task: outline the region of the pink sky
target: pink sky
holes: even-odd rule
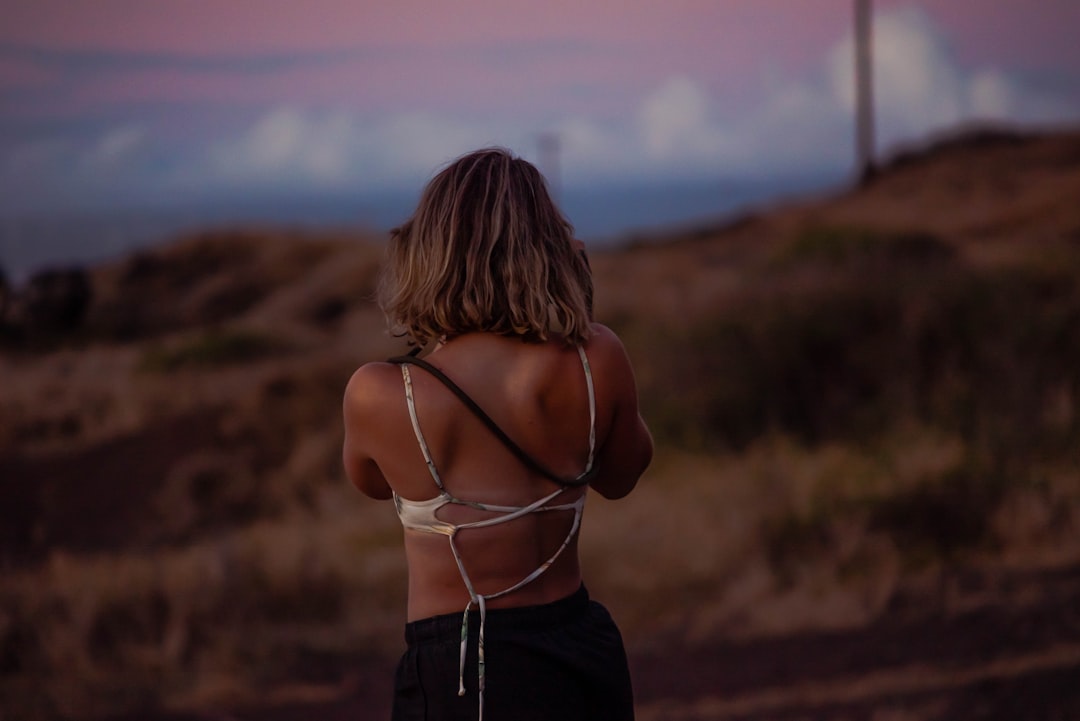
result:
[[[66,50],[103,50],[204,55],[313,51],[365,47],[444,48],[485,44],[494,39],[512,43],[575,39],[602,45],[678,49],[702,59],[715,59],[730,51],[732,60],[753,61],[762,55],[759,39],[765,35],[780,42],[767,50],[786,60],[806,59],[809,53],[831,39],[850,13],[851,0],[761,0],[721,3],[714,0],[608,1],[546,0],[542,3],[499,0],[459,0],[453,3],[410,0],[351,2],[344,0],[231,0],[227,4],[214,0],[96,0],[92,2],[17,0],[6,3],[0,42]],[[1075,36],[1080,10],[1075,0],[876,0],[879,11],[907,4],[924,8],[942,24],[966,60],[983,61],[994,59],[1052,66],[1080,59]]]
[[[438,106],[458,95],[469,104],[491,90],[510,94],[510,104],[521,102],[514,85],[530,86],[534,93],[573,79],[604,85],[648,87],[675,73],[696,76],[717,92],[735,91],[758,82],[761,69],[787,73],[813,61],[848,27],[851,0],[760,0],[724,3],[713,0],[676,0],[664,2],[549,0],[542,3],[477,0],[437,3],[426,0],[366,1],[292,0],[97,0],[90,2],[19,0],[8,4],[0,31],[0,44],[46,50],[237,58],[255,55],[300,55],[330,52],[357,53],[358,59],[257,81],[201,72],[162,71],[160,83],[133,58],[132,70],[96,79],[77,96],[80,111],[89,96],[100,96],[102,102],[169,96],[244,103],[298,98],[301,102],[392,105],[410,94]],[[907,4],[924,8],[948,35],[959,62],[1038,70],[1080,65],[1080,46],[1074,39],[1080,24],[1080,4],[1072,0],[941,0],[877,0],[879,12]],[[0,84],[48,83],[48,72],[32,61],[8,59],[0,64]],[[516,51],[544,60],[527,64],[529,78],[523,82],[518,62],[468,61],[468,50]]]
[[[396,181],[412,183],[448,157],[474,144],[495,142],[528,149],[540,130],[561,133],[569,183],[603,178],[799,171],[842,167],[849,162],[846,36],[850,35],[852,0],[544,0],[393,0],[92,0],[8,0],[0,30],[0,188],[17,204],[81,181],[71,167],[86,168],[86,178],[166,191],[231,183],[292,182],[339,185]],[[877,0],[879,72],[888,82],[880,98],[883,145],[955,124],[981,118],[1035,124],[1080,120],[1080,1],[1065,0]]]

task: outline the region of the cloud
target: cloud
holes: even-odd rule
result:
[[[669,80],[645,99],[639,110],[639,121],[643,144],[647,154],[662,160],[699,151],[709,151],[715,140],[715,134],[709,118],[709,99],[698,84],[686,77],[676,77]]]
[[[1017,106],[1016,98],[1017,92],[1012,82],[1000,72],[987,70],[977,73],[968,84],[967,91],[968,104],[973,114],[979,118],[990,119],[1005,119],[1014,114]]]
[[[109,131],[97,139],[83,154],[78,165],[84,172],[93,173],[103,171],[114,170],[117,166],[133,157],[144,143],[146,136],[145,130],[140,127],[126,126]]]
[[[428,113],[414,112],[393,115],[368,127],[362,150],[371,172],[382,174],[386,180],[405,179],[428,175],[442,165],[465,152],[484,145],[514,144],[508,139],[519,135],[515,129],[502,129],[445,118]]]
[[[182,168],[178,176],[191,182],[208,179],[212,182],[235,185],[246,184],[254,188],[304,185],[327,189],[359,190],[419,183],[439,167],[458,155],[478,146],[496,144],[508,134],[484,126],[421,112],[398,113],[375,119],[340,110],[319,111],[284,105],[265,113],[237,134],[215,142],[190,165]]]
[[[668,79],[642,98],[634,114],[622,122],[599,122],[586,118],[571,118],[556,126],[566,152],[564,164],[570,185],[632,178],[655,182],[711,177],[757,177],[773,174],[797,174],[812,169],[832,169],[846,161],[846,145],[838,146],[837,139],[841,134],[846,140],[845,113],[820,85],[789,84],[776,87],[754,105],[741,108],[738,113],[721,113],[719,100],[710,96],[703,81],[683,75]]]
[[[320,185],[333,184],[342,180],[348,173],[349,148],[355,131],[352,120],[346,113],[336,112],[320,116],[289,107],[275,109],[261,117],[239,137],[214,143],[208,150],[204,170],[220,180],[239,182],[264,182],[289,177]]]

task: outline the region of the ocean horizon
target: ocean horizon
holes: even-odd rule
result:
[[[18,285],[39,271],[102,263],[200,230],[257,226],[311,230],[345,229],[381,235],[407,218],[417,203],[419,191],[384,191],[352,194],[299,193],[211,199],[171,205],[96,208],[0,216],[0,267],[11,283]],[[682,228],[721,223],[735,216],[803,195],[816,194],[843,184],[844,178],[819,175],[757,180],[710,179],[649,184],[617,184],[565,188],[560,194],[560,205],[588,247],[609,247],[632,241],[640,242]]]

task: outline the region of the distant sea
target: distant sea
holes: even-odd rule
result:
[[[42,269],[91,264],[122,256],[136,249],[170,241],[186,233],[212,228],[256,226],[314,229],[363,229],[380,235],[407,218],[417,203],[417,192],[387,192],[351,195],[300,194],[224,199],[164,207],[108,208],[50,214],[0,216],[0,265],[11,282],[18,284]],[[664,231],[721,222],[734,215],[800,195],[816,193],[843,183],[843,178],[818,176],[754,181],[732,180],[690,181],[650,185],[631,184],[568,188],[560,193],[560,203],[581,238],[591,247],[616,245],[629,239],[641,240]]]

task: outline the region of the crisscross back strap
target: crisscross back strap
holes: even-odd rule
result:
[[[590,427],[590,456],[586,471],[574,478],[565,478],[555,473],[536,460],[507,435],[485,411],[461,388],[438,368],[413,354],[389,358],[389,363],[413,365],[422,368],[446,386],[503,444],[516,458],[532,471],[558,484],[565,486],[582,486],[588,484],[596,470],[592,460],[592,439],[595,428]],[[590,418],[591,425],[595,423],[591,409]],[[590,396],[590,410],[594,402]]]

